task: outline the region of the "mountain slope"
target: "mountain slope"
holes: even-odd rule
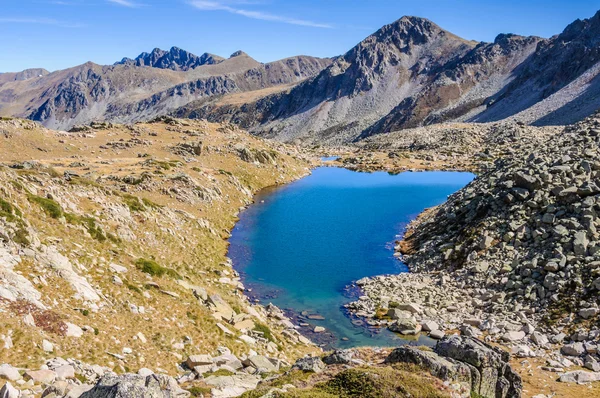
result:
[[[313,142],[347,142],[377,133],[446,120],[468,112],[474,106],[479,106],[490,95],[495,93],[510,81],[511,74],[534,50],[539,38],[529,38],[513,35],[500,35],[494,43],[478,43],[465,40],[444,30],[429,20],[415,17],[403,17],[392,24],[387,25],[364,40],[315,77],[304,82],[289,91],[260,99],[253,104],[246,104],[235,109],[230,106],[223,109],[212,103],[206,110],[195,109],[195,113],[213,120],[240,120],[249,122],[245,126],[252,127],[255,133],[287,141],[297,139]],[[247,118],[244,113],[251,113],[253,117]]]
[[[345,143],[378,134],[435,123],[455,121],[490,122],[509,118],[539,125],[572,123],[587,116],[600,106],[600,81],[597,77],[600,69],[600,13],[589,19],[575,21],[560,34],[549,39],[502,34],[492,43],[479,43],[463,40],[425,19],[405,16],[368,37],[318,75],[288,90],[259,97],[242,104],[214,99],[201,103],[191,103],[176,112],[178,116],[199,117],[217,121],[232,121],[252,130],[256,134],[285,141],[301,141],[307,143]]]
[[[517,119],[525,122],[543,125],[556,123],[567,124],[580,120],[598,108],[600,104],[597,100],[597,83],[588,88],[596,91],[596,99],[593,110],[574,119],[566,119],[552,114],[567,103],[574,101],[580,105],[589,104],[590,97],[585,101],[576,99],[587,90],[582,90],[574,96],[574,86],[580,87],[591,83],[598,74],[598,62],[600,62],[600,11],[591,18],[573,21],[561,34],[540,43],[531,57],[522,67],[516,77],[489,108],[471,120],[485,122],[503,119],[519,113],[554,95],[553,101],[547,101],[543,107],[538,106],[536,111],[522,114]],[[574,82],[573,86],[567,87]]]
[[[155,50],[152,54],[142,55],[134,62],[125,61],[116,65],[104,66],[89,63],[29,79],[18,79],[16,74],[0,75],[0,115],[25,117],[42,122],[45,126],[58,129],[68,129],[77,124],[86,124],[96,120],[131,122],[147,119],[167,113],[192,101],[216,95],[268,88],[273,86],[292,84],[315,75],[329,64],[332,60],[301,56],[265,64],[260,63],[242,52],[237,52],[227,59],[206,55],[199,57],[173,47],[169,52]]]

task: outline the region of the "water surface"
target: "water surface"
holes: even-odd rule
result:
[[[264,304],[272,303],[296,315],[295,321],[309,323],[305,331],[317,325],[325,327],[328,332],[318,335],[331,346],[390,345],[397,344],[399,337],[385,329],[373,330],[360,325],[361,321],[349,318],[343,309],[343,304],[353,300],[346,288],[350,283],[365,276],[405,272],[406,266],[393,257],[393,247],[407,223],[424,209],[441,203],[452,193],[469,183],[474,177],[472,173],[449,172],[409,172],[393,175],[384,172],[362,173],[339,168],[322,167],[314,170],[310,176],[282,187],[263,191],[256,198],[256,202],[242,213],[230,240],[230,255],[246,286],[252,290],[248,295],[256,298]]]

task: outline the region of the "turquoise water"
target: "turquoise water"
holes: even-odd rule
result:
[[[449,172],[409,172],[393,175],[383,172],[361,173],[339,168],[322,167],[314,170],[311,175],[288,185],[263,191],[256,198],[255,203],[242,213],[230,239],[229,255],[249,291],[248,295],[264,304],[271,302],[293,315],[295,321],[308,324],[302,331],[327,346],[344,347],[366,345],[393,345],[399,343],[399,337],[387,330],[369,328],[344,313],[343,304],[353,300],[352,295],[357,293],[346,288],[352,282],[365,276],[406,272],[406,266],[393,257],[393,247],[407,223],[424,209],[444,202],[447,196],[469,183],[474,177],[472,173]],[[325,327],[328,332],[311,335],[310,331],[317,325]],[[426,337],[417,343],[427,343]]]

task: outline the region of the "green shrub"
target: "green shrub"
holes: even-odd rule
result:
[[[60,205],[55,201],[51,199],[38,196],[31,194],[27,195],[28,200],[39,205],[43,209],[46,214],[55,219],[59,218],[63,215],[63,211]]]
[[[143,272],[153,276],[161,277],[165,275],[169,276],[176,279],[181,279],[181,276],[175,271],[169,268],[164,267],[160,265],[153,260],[151,260],[140,258],[134,264]]]
[[[124,194],[123,197],[125,204],[129,207],[130,211],[134,212],[138,212],[146,210],[145,209],[145,207],[138,197],[132,195],[126,194]]]
[[[201,398],[205,396],[210,396],[211,390],[212,389],[208,387],[204,387],[194,386],[195,387],[190,387],[188,390],[190,393],[192,397],[199,397]]]
[[[261,323],[256,322],[258,323],[255,324],[254,330],[262,333],[264,337],[268,340],[272,342],[276,342],[269,327]]]

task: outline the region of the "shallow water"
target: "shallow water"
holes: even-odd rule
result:
[[[400,343],[398,335],[382,329],[373,330],[348,317],[342,306],[353,299],[346,287],[352,282],[365,276],[406,272],[406,266],[393,257],[393,246],[408,222],[426,208],[442,203],[452,193],[469,183],[474,177],[472,173],[450,172],[409,172],[393,175],[383,172],[361,173],[339,168],[322,167],[314,170],[310,176],[282,187],[266,190],[257,195],[255,203],[242,213],[230,239],[231,244],[229,253],[247,288],[252,290],[247,294],[265,304],[271,302],[295,315],[295,321],[308,323],[303,332],[311,330],[317,325],[325,327],[327,332],[312,336],[328,346],[343,347],[366,345],[392,345]],[[324,319],[308,319],[307,315],[321,315]],[[422,337],[418,344],[427,343],[427,338]]]

